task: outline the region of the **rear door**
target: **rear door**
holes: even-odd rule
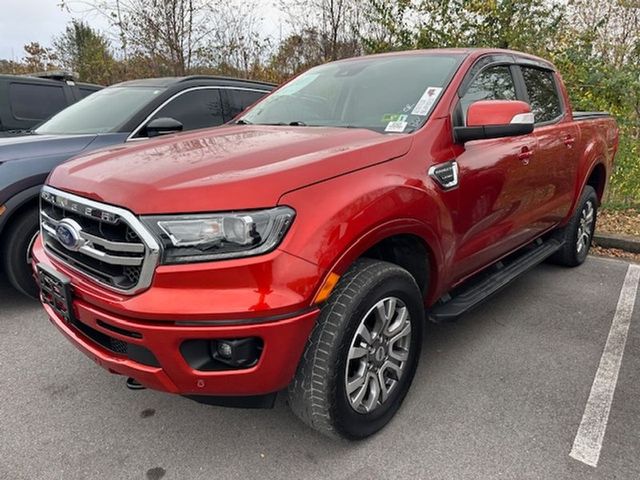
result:
[[[578,155],[574,145],[579,134],[578,127],[572,120],[560,94],[559,79],[556,73],[550,70],[532,66],[521,65],[522,78],[526,88],[527,100],[535,117],[535,125],[534,134],[537,140],[537,147],[531,159],[530,177],[537,195],[531,206],[537,228],[541,230],[551,228],[567,215],[573,201],[575,178],[577,177]]]
[[[14,129],[27,129],[31,128],[52,116],[68,106],[73,101],[65,90],[65,86],[63,83],[55,84],[58,82],[46,83],[42,83],[23,81],[13,81],[9,83],[8,94],[9,108],[12,124]]]
[[[453,281],[459,281],[525,243],[532,238],[529,210],[533,201],[530,181],[529,155],[536,149],[536,138],[532,134],[514,137],[473,141],[454,146],[459,170],[458,207],[452,212],[457,246],[453,263]],[[522,99],[522,86],[517,81],[518,70],[515,65],[507,63],[488,66],[476,73],[460,100],[454,116],[454,125],[464,125],[468,106],[479,100],[511,100]]]
[[[250,106],[254,104],[269,92],[245,88],[227,88],[222,90],[223,106],[225,122],[230,121]]]

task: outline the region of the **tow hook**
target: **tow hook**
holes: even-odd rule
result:
[[[128,389],[133,390],[143,390],[147,388],[133,378],[132,377],[128,377],[126,381],[126,385]]]

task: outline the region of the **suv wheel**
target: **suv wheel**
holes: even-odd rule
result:
[[[597,217],[598,199],[595,191],[593,187],[586,185],[582,194],[576,210],[568,224],[559,231],[560,238],[564,241],[564,245],[552,258],[553,261],[559,264],[571,267],[577,266],[581,264],[586,260],[592,241],[595,230]]]
[[[38,209],[32,208],[13,219],[2,239],[1,252],[3,268],[6,275],[10,283],[20,292],[36,299],[38,295],[38,288],[32,274],[31,259],[31,248],[38,233]]]
[[[365,438],[383,428],[392,418],[400,406],[409,388],[416,370],[421,348],[424,317],[424,310],[420,291],[413,277],[405,270],[391,263],[365,259],[356,262],[340,281],[324,306],[306,347],[295,377],[289,387],[289,398],[291,410],[307,424],[323,433],[353,439]]]

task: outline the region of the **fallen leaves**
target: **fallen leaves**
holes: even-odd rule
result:
[[[619,210],[602,209],[598,214],[596,230],[600,233],[618,234],[627,235],[640,238],[640,211],[635,209]]]
[[[635,253],[631,253],[623,250],[611,248],[606,248],[600,247],[596,245],[592,245],[590,253],[596,256],[614,258],[621,259],[635,263],[640,263],[640,254]]]

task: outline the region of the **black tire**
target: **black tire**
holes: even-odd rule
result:
[[[564,246],[550,259],[555,263],[570,267],[575,267],[580,265],[586,260],[596,227],[598,200],[595,190],[590,185],[585,186],[575,211],[568,224],[557,232],[558,237],[564,241]],[[592,211],[592,219],[587,237],[581,234],[584,230],[584,216],[588,215],[588,211]],[[579,234],[583,239],[582,248],[579,247],[578,240]]]
[[[17,217],[12,219],[2,238],[1,253],[3,269],[5,274],[12,286],[22,293],[33,298],[38,298],[38,287],[33,277],[31,264],[27,260],[29,253],[29,249],[32,245],[33,239],[38,232],[39,224],[37,208],[32,208],[20,214]]]
[[[415,373],[421,350],[424,318],[424,309],[421,293],[413,277],[405,270],[394,264],[368,259],[362,259],[357,261],[341,279],[322,309],[321,314],[309,339],[295,376],[288,389],[290,406],[295,414],[308,425],[324,434],[352,439],[361,439],[373,434],[385,426],[392,418],[405,398]],[[410,324],[410,335],[404,348],[407,357],[401,374],[396,375],[395,385],[386,399],[368,413],[358,412],[350,403],[345,383],[347,379],[347,361],[352,342],[356,342],[356,332],[364,319],[380,301],[392,298],[399,299],[400,311],[405,307],[410,317],[403,323]],[[366,354],[367,361],[373,355]],[[385,336],[377,335],[384,341]],[[387,359],[391,355],[387,349]]]

